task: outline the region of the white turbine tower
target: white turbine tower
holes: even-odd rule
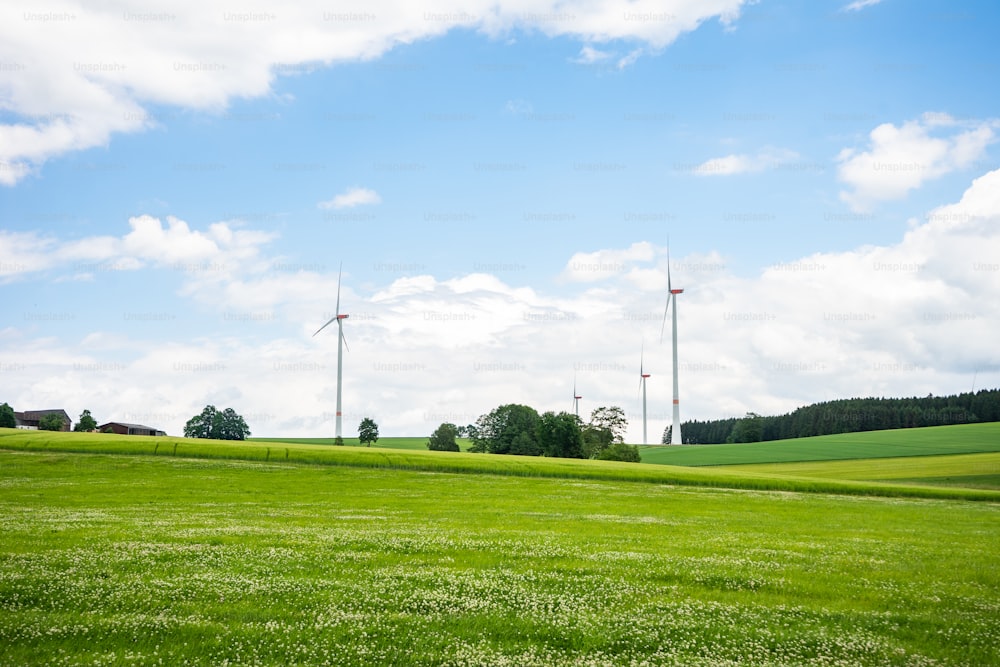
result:
[[[640,386],[642,393],[643,437],[642,441],[644,445],[648,444],[647,435],[647,412],[646,389],[646,379],[650,377],[650,374],[644,373],[643,367],[644,345],[640,359]]]
[[[339,310],[342,264],[338,275],[338,284],[336,308],[335,316],[328,321],[313,334],[314,337],[331,323],[336,321],[338,326],[337,388],[336,399],[336,438],[342,438],[342,368],[343,350],[346,345],[346,340],[343,333],[343,320],[350,316],[346,314],[341,314]]]
[[[670,274],[669,245],[667,255],[668,287],[668,296],[661,333],[661,343],[663,336],[663,331],[665,327],[667,314],[673,301],[672,326],[673,383],[672,422],[670,441],[668,444],[683,444],[680,419],[679,404],[677,325],[677,314],[676,295],[683,293],[683,289],[673,289]]]

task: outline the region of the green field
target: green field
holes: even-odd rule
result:
[[[174,455],[119,455],[0,450],[0,665],[252,664],[607,665],[1000,665],[1000,576],[996,546],[1000,541],[1000,506],[996,503],[717,489],[639,482],[417,471],[340,465],[188,458]],[[620,464],[638,470],[662,470],[670,467]],[[474,455],[484,462],[510,458]]]
[[[516,476],[628,481],[664,484],[723,487],[736,489],[796,491],[903,497],[939,498],[1000,501],[1000,490],[947,487],[936,488],[917,484],[864,482],[817,477],[800,477],[763,472],[734,471],[719,467],[691,467],[637,464],[588,460],[441,452],[342,446],[322,446],[281,442],[245,442],[89,433],[62,433],[0,429],[0,450],[41,451],[117,454],[182,458],[212,458],[264,462],[302,463],[314,465]]]
[[[900,482],[952,487],[1000,489],[1000,453],[985,453],[941,456],[902,457],[882,459],[869,459],[842,461],[779,463],[727,466],[727,470],[817,478],[864,481]]]
[[[852,433],[742,444],[666,446],[639,446],[642,462],[686,466],[700,466],[880,458],[991,452],[1000,452],[1000,422]]]
[[[415,450],[426,450],[429,437],[385,437],[380,439],[371,447],[376,448]],[[334,445],[335,438],[248,438],[252,442],[286,443],[330,446]],[[461,451],[467,451],[472,442],[466,438],[458,438],[456,441]],[[343,438],[344,446],[360,446],[359,438]]]

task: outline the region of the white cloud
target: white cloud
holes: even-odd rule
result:
[[[709,159],[694,168],[693,173],[703,176],[714,176],[761,172],[768,169],[773,169],[798,158],[798,154],[792,150],[768,147],[754,154],[733,154],[718,158]]]
[[[581,47],[580,53],[570,61],[582,65],[593,65],[607,63],[613,60],[615,64],[615,69],[622,70],[634,64],[644,52],[643,48],[636,48],[621,56],[615,51],[608,51],[600,50],[588,45]]]
[[[624,69],[634,64],[643,53],[643,49],[634,49],[624,56],[618,59],[617,64],[617,69]]]
[[[515,0],[438,3],[432,11],[422,4],[401,4],[387,0],[368,2],[362,10],[340,10],[317,0],[302,0],[268,9],[229,9],[217,4],[182,0],[161,11],[127,0],[96,4],[70,0],[39,9],[37,3],[21,0],[6,6],[8,20],[0,21],[0,89],[4,89],[4,108],[18,120],[0,124],[0,183],[13,186],[55,156],[106,144],[117,133],[142,131],[158,123],[146,110],[153,105],[219,113],[235,98],[253,98],[269,94],[275,77],[317,66],[374,59],[398,45],[443,35],[453,29],[475,29],[499,38],[517,30],[537,31],[549,37],[568,36],[593,45],[626,38],[660,50],[704,21],[715,17],[727,24],[735,20],[746,0],[717,0],[708,6],[699,0],[652,1],[611,0],[568,6],[557,0],[527,3]],[[588,45],[581,54],[599,57],[600,51]]]
[[[343,193],[336,195],[333,199],[319,203],[318,207],[322,209],[338,209],[354,207],[359,205],[374,204],[380,203],[381,199],[377,192],[370,189],[359,187],[352,187]]]
[[[39,233],[0,232],[0,279],[12,279],[43,271],[64,272],[68,270],[71,275],[89,275],[99,271],[132,271],[147,266],[175,269],[191,275],[206,274],[206,268],[221,275],[250,267],[257,260],[260,246],[274,238],[272,233],[232,228],[227,222],[212,223],[206,231],[192,230],[185,221],[168,215],[165,228],[161,219],[146,215],[129,218],[130,232],[121,237],[102,236],[62,242]]]
[[[623,250],[609,249],[586,253],[582,252],[574,254],[567,263],[561,275],[565,279],[572,282],[595,282],[605,280],[612,277],[624,275],[638,263],[650,263],[656,258],[656,251],[653,245],[647,242],[638,242]]]
[[[844,148],[837,157],[839,179],[851,189],[840,192],[840,196],[854,211],[866,211],[879,201],[901,199],[925,182],[970,165],[984,155],[987,146],[997,140],[994,130],[998,125],[996,120],[960,122],[942,113],[925,113],[919,119],[907,121],[898,127],[890,123],[880,125],[871,131],[868,150]]]
[[[527,115],[533,113],[534,109],[531,103],[522,99],[515,100],[508,100],[505,105],[505,112],[512,115]]]
[[[599,50],[585,44],[581,49],[577,57],[573,59],[574,63],[587,65],[594,64],[606,61],[613,57],[613,53]]]
[[[859,11],[864,8],[879,4],[884,0],[855,0],[842,8],[842,11]]]
[[[0,230],[0,284],[13,281],[28,274],[42,270],[52,263],[49,250],[56,242],[52,239],[44,238],[35,233]]]

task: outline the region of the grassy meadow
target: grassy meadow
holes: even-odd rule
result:
[[[564,479],[160,456],[0,450],[0,502],[4,536],[0,553],[0,665],[236,664],[633,665],[978,665],[1000,663],[1000,571],[997,567],[1000,509],[996,503],[701,488],[595,479]]]
[[[1000,491],[996,484],[1000,453],[731,466],[689,467],[354,447],[328,447],[309,442],[220,442],[0,429],[0,664],[5,665],[647,665],[1000,665]]]
[[[227,441],[88,433],[58,433],[0,428],[0,450],[55,451],[94,454],[120,454],[161,457],[228,459],[269,463],[276,462],[433,472],[622,481],[743,489],[838,493],[845,494],[1000,501],[1000,490],[883,482],[843,480],[827,477],[808,477],[777,473],[730,470],[724,466],[694,467],[637,464],[606,461],[443,452],[345,446],[324,446],[287,442]]]
[[[995,452],[1000,452],[1000,422],[850,433],[785,440],[738,444],[667,446],[639,446],[642,462],[684,466],[734,465],[764,463],[861,459]]]
[[[822,478],[863,481],[898,482],[909,484],[924,484],[936,486],[993,489],[1000,490],[1000,453],[985,453],[938,456],[901,457],[892,458],[837,461],[782,463],[770,463],[734,466],[726,466],[726,470],[785,475],[796,477]]]

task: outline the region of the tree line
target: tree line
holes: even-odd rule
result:
[[[571,458],[587,458],[639,462],[638,448],[624,443],[624,434],[628,426],[623,409],[617,406],[596,408],[591,414],[590,422],[585,424],[577,415],[564,412],[547,412],[540,414],[531,406],[507,403],[479,417],[476,423],[461,427],[448,423],[441,424],[431,436],[427,444],[430,450],[459,451],[455,437],[467,437],[473,440],[469,452]]]
[[[64,425],[63,419],[55,412],[51,412],[40,418],[38,430],[61,431]],[[87,432],[96,430],[97,423],[88,409],[84,409],[80,416],[79,422],[74,426],[73,431],[78,432]],[[9,404],[5,402],[0,405],[0,427],[11,428],[16,428],[16,419],[15,412]]]
[[[984,390],[948,396],[934,396],[903,398],[853,398],[823,402],[801,407],[787,414],[776,416],[762,416],[752,412],[741,418],[730,418],[704,421],[694,420],[682,423],[682,434],[685,444],[713,444],[763,441],[865,431],[1000,421],[1000,389]],[[670,426],[663,433],[663,443],[669,442]]]

